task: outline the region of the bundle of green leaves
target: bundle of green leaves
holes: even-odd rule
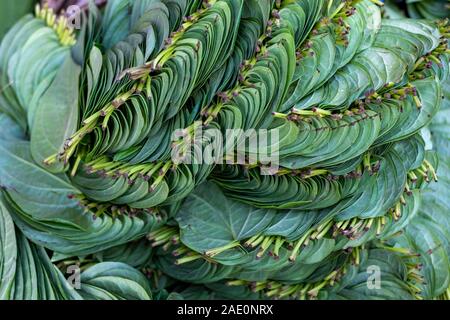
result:
[[[22,17],[1,40],[0,55],[0,299],[437,299],[450,299],[450,101],[449,22],[423,14],[428,20],[384,17],[383,2],[371,0],[116,0],[99,9],[91,0],[86,10],[80,10],[80,29],[45,5]],[[198,130],[224,133],[250,131],[262,139],[262,132],[279,137],[261,148],[244,148],[235,140],[230,147],[244,153],[244,162],[176,162],[173,149],[189,154],[212,146],[207,137],[193,146]],[[278,167],[249,161],[269,149],[278,151]],[[181,132],[182,140],[173,140],[173,132]]]

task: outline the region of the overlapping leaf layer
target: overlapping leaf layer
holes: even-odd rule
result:
[[[374,0],[207,0],[116,0],[101,10],[92,3],[83,15],[81,30],[75,34],[64,18],[58,17],[46,5],[21,19],[4,38],[0,47],[0,299],[255,299],[262,298],[303,299],[421,299],[450,298],[449,133],[450,72],[447,21],[438,20],[440,1],[414,2],[407,8],[430,20],[400,18]],[[240,134],[227,147],[242,153],[244,162],[180,162],[174,159],[174,149],[188,155],[211,148],[208,136],[192,146],[199,132],[226,133],[233,129]],[[261,141],[264,132],[279,138],[254,148],[241,144],[247,133]],[[278,150],[278,168],[260,159],[266,150]],[[371,271],[382,281],[372,283]]]

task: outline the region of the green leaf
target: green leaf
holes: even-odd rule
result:
[[[80,295],[89,300],[102,300],[106,299],[117,300],[152,300],[152,293],[148,281],[144,275],[135,269],[126,264],[117,262],[106,262],[96,264],[81,273],[81,288],[79,291]]]
[[[249,238],[257,234],[266,228],[274,216],[274,210],[261,209],[255,208],[226,198],[215,184],[211,183],[204,183],[195,190],[186,200],[180,209],[176,218],[180,226],[181,240],[185,245],[198,252],[204,253],[209,250],[218,248],[243,239]]]
[[[9,298],[11,294],[11,290],[13,286],[16,270],[17,252],[17,248],[15,232],[15,227],[7,209],[3,204],[0,197],[0,269],[0,300],[5,300]]]

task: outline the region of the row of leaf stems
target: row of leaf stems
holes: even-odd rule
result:
[[[347,256],[342,265],[328,274],[321,280],[313,282],[307,282],[295,284],[288,284],[278,281],[271,280],[259,281],[250,281],[239,279],[225,281],[227,286],[247,286],[251,291],[259,293],[268,298],[275,299],[287,299],[310,300],[316,299],[322,290],[338,285],[343,276],[348,272],[350,268],[359,268],[363,251],[367,250],[366,245],[359,246],[345,249],[344,252]],[[394,252],[403,260],[406,267],[406,282],[411,295],[417,299],[422,300],[420,285],[425,284],[421,272],[423,265],[417,261],[419,255],[411,252],[406,249],[387,245],[380,241],[372,243],[372,247],[380,248]],[[146,267],[141,270],[153,281],[158,288],[159,281],[158,279],[163,275],[161,271],[150,267]],[[450,288],[437,299],[450,300]]]
[[[42,6],[36,3],[35,12],[35,17],[44,21],[48,27],[52,28],[55,32],[60,42],[64,46],[72,46],[76,43],[76,39],[73,28],[69,27],[67,18],[63,16],[57,16],[54,12],[52,8],[49,8],[47,2]]]
[[[422,108],[422,103],[418,96],[416,87],[415,87],[409,82],[404,85],[400,86],[394,83],[386,83],[383,88],[377,92],[373,90],[367,91],[363,99],[359,99],[352,104],[349,108],[343,111],[335,112],[316,107],[311,108],[311,110],[304,110],[293,108],[287,113],[273,112],[274,117],[296,122],[311,122],[312,117],[317,117],[322,118],[329,117],[335,120],[341,120],[345,116],[364,115],[364,117],[347,125],[354,125],[356,122],[377,117],[379,115],[371,116],[366,115],[366,109],[372,104],[380,105],[384,102],[391,100],[398,100],[403,101],[410,95],[414,101],[417,108]],[[317,128],[317,130],[324,129],[322,128]]]
[[[412,81],[418,79],[424,79],[427,75],[426,71],[432,68],[433,64],[436,64],[439,68],[443,67],[442,62],[440,59],[441,55],[446,54],[450,54],[450,50],[448,44],[448,40],[450,37],[450,28],[449,19],[444,19],[436,22],[441,36],[439,44],[433,51],[425,55],[417,60],[412,71],[409,75],[409,79]]]
[[[153,179],[153,183],[149,186],[149,192],[153,192],[174,165],[171,161],[159,161],[151,163],[145,163],[134,165],[126,162],[114,161],[110,161],[108,156],[103,155],[96,159],[83,165],[83,168],[89,175],[94,173],[104,177],[108,177],[114,179],[123,178],[127,179],[128,183],[132,186],[139,178],[145,181],[149,181]]]
[[[149,96],[150,94],[151,78],[148,74],[155,69],[160,69],[169,58],[175,47],[174,46],[185,30],[198,20],[203,11],[192,15],[172,37],[168,47],[152,62],[152,66],[148,70],[147,79],[135,84],[130,91],[120,95],[109,105],[83,122],[84,127],[68,141],[66,145],[67,157],[63,160],[67,161],[73,153],[77,144],[77,140],[82,138],[96,127],[99,118],[103,117],[102,126],[105,128],[112,113],[134,94],[139,93],[146,89]],[[377,225],[377,234],[385,223],[385,217],[362,220],[356,218],[350,220],[333,223],[323,224],[308,237],[299,240],[293,248],[293,251],[302,245],[307,245],[309,240],[319,239],[325,235],[332,226],[334,230],[333,235],[339,230],[344,234],[356,234],[360,229],[367,230],[371,228],[372,224]],[[75,41],[73,30],[67,27],[67,20],[63,17],[58,18],[48,7],[41,8],[37,6],[35,15],[45,21],[49,27],[54,29],[63,45],[73,45]],[[336,13],[332,15],[331,19],[340,26],[338,30],[343,46],[347,43],[348,26],[343,19],[351,15],[354,9],[351,5],[352,1],[344,1]],[[443,39],[440,45],[435,51],[420,59],[416,64],[415,71],[409,78],[413,79],[422,77],[420,70],[431,68],[431,61],[440,65],[439,54],[448,53],[447,44]],[[333,282],[339,274],[339,271],[335,271],[322,282],[315,285],[310,289],[306,287],[296,287],[283,290],[277,294],[281,297],[296,292],[303,297],[307,292],[309,296],[314,296],[319,289]],[[267,249],[274,243],[274,257],[277,257],[276,251],[285,243],[278,237],[271,237],[257,236],[256,238],[250,239],[244,244],[250,247],[261,245],[258,255],[262,256]],[[150,165],[146,164],[150,167],[130,168],[131,178],[136,173],[145,179],[148,175],[143,175],[142,171],[150,172],[156,168],[162,167],[159,176],[156,181],[160,181],[171,165]],[[325,110],[314,108],[310,110],[292,110],[290,114],[301,117],[316,116],[325,116],[342,117]],[[404,89],[395,89],[394,95],[390,96],[386,95],[382,97],[387,99],[394,98],[402,99],[405,95],[412,93],[418,107],[422,106],[417,98],[416,92],[409,83]],[[115,214],[122,214],[127,210],[114,208],[104,204],[86,203],[87,209],[96,211],[99,216],[109,209]],[[154,245],[159,245],[168,234],[167,232],[153,234]],[[429,180],[427,172],[430,168],[435,177],[434,169],[423,165],[421,169],[417,169],[417,173]],[[401,213],[400,206],[401,200],[390,212],[397,221]],[[367,96],[366,102],[380,101],[380,97],[374,92]],[[223,251],[218,250],[204,253],[207,257],[211,257]],[[441,32],[448,37],[448,27],[442,25]],[[209,0],[203,10],[207,9],[216,0]],[[244,69],[257,62],[252,60],[244,65]],[[413,181],[418,176],[412,171],[409,175]],[[217,115],[218,111],[209,115],[205,125],[211,120],[211,116]],[[265,48],[261,47],[258,52],[265,55]],[[274,11],[274,20],[279,19],[279,15]],[[303,55],[300,51],[297,55],[299,61]],[[176,243],[180,239],[175,237],[172,242]],[[383,5],[379,1],[373,0],[376,4]],[[267,293],[276,292],[276,287]],[[308,174],[312,176],[319,174],[318,172]],[[222,95],[223,100],[229,98]],[[91,166],[96,170],[95,163]],[[102,170],[107,172],[107,166]],[[354,250],[356,256],[359,250]],[[408,183],[405,189],[409,190]],[[307,43],[304,49],[308,49]],[[117,165],[110,163],[107,165]],[[184,263],[179,259],[179,263]],[[267,34],[261,40],[263,41]]]
[[[95,173],[113,178],[126,177],[131,185],[140,177],[147,181],[156,176],[149,189],[149,193],[153,191],[164,178],[168,171],[175,166],[171,161],[131,165],[115,161],[111,161],[104,155],[84,165],[88,173]],[[329,116],[337,120],[341,119],[344,115],[365,114],[365,107],[371,103],[381,103],[386,99],[405,99],[407,95],[412,95],[417,107],[422,107],[415,88],[409,83],[399,89],[392,83],[388,83],[380,94],[369,90],[364,100],[357,101],[353,107],[340,113],[333,113],[329,110],[314,108],[310,110],[299,110],[294,108],[287,114],[274,113],[274,117],[282,117],[292,121],[308,121],[313,117],[325,117]],[[78,143],[97,126],[99,118],[103,117],[102,127],[105,128],[112,113],[134,94],[145,90],[150,94],[151,76],[147,75],[146,80],[135,83],[130,90],[118,96],[112,103],[83,121],[84,127],[70,139],[66,142],[64,151],[60,154],[54,156],[47,160],[49,164],[59,157],[64,157],[65,163],[76,150]],[[414,78],[430,67],[430,62],[438,59],[440,54],[448,51],[447,42],[443,40],[438,48],[418,61],[414,70]],[[266,49],[263,45],[264,40],[270,36],[271,26],[278,21],[279,17],[277,10],[273,10],[272,23],[268,23],[268,29],[261,39],[255,58],[243,63],[241,70],[241,80],[245,78],[245,71],[257,62],[258,55],[265,55]],[[336,179],[325,169],[314,169],[292,170],[282,168],[276,174],[281,175],[286,174],[297,175],[303,178],[309,178],[319,175],[326,175],[332,179]],[[105,204],[92,203],[82,204],[91,209],[97,209],[96,217],[108,211],[114,216],[118,216],[124,212],[135,213],[133,209],[128,210]],[[338,25],[342,23],[343,17],[348,17],[354,12],[351,1],[345,1],[340,5],[338,10],[325,20],[334,20]],[[204,9],[190,16],[177,32],[172,35],[172,40],[168,47],[173,49],[177,39],[207,10],[208,4]],[[222,93],[218,96],[223,100],[229,99],[228,95],[235,96],[240,84],[229,93]],[[185,130],[187,135],[192,135],[201,122],[197,121]],[[80,152],[73,167],[72,175],[75,174],[82,159],[82,152]],[[449,28],[446,21],[440,23],[440,31],[445,34]],[[221,110],[213,107],[214,111],[202,125],[206,125],[211,115],[215,115]],[[307,41],[303,50],[308,50],[309,46]],[[354,174],[356,176],[362,171],[358,168]],[[423,170],[418,172],[423,176],[427,176]],[[319,27],[324,23],[323,19],[318,23]],[[297,59],[301,59],[303,54],[299,54]],[[248,170],[256,165],[247,166]],[[364,117],[358,121],[367,119]],[[163,51],[162,55],[168,54]]]
[[[348,35],[351,28],[345,20],[353,15],[357,9],[353,6],[361,0],[344,0],[329,17],[322,18],[316,25],[310,33],[309,37],[313,36],[319,34],[321,29],[328,26],[332,23],[336,26],[335,30],[336,34],[336,45],[348,46]],[[252,59],[244,62],[241,67],[240,82],[236,87],[227,92],[223,92],[218,95],[221,100],[216,106],[208,107],[202,111],[202,115],[208,117],[204,124],[206,125],[214,119],[218,114],[224,102],[228,101],[238,94],[241,84],[251,86],[255,85],[245,82],[245,74],[254,66],[261,56],[265,55],[267,50],[262,44],[265,39],[266,35],[263,35],[258,43],[257,55]],[[329,116],[337,120],[341,120],[344,114],[351,115],[352,111],[346,111],[343,113],[338,113],[316,107],[314,107],[310,110],[299,110],[293,107],[288,114],[285,114],[276,112],[272,113],[275,118],[285,118],[291,120],[308,120],[312,117],[316,116],[321,117]],[[310,50],[312,46],[312,42],[308,39],[303,42],[296,52],[297,65],[306,56],[314,54],[314,52]],[[376,0],[370,0],[381,7],[385,4]],[[276,11],[273,19],[275,19],[273,23],[276,23],[279,16]],[[333,1],[329,0],[330,6]]]
[[[420,286],[425,285],[424,277],[421,273],[422,268],[423,268],[422,264],[418,263],[414,263],[408,262],[406,264],[407,268],[407,272],[406,283],[412,296],[417,300],[423,300],[423,297],[421,295],[422,290]],[[417,258],[420,256],[417,256],[413,258]],[[409,259],[409,257],[408,257],[404,259]]]
[[[180,239],[178,227],[164,226],[153,231],[147,237],[151,242],[152,247],[157,247],[162,246],[163,250],[167,251],[174,247],[172,254],[177,257],[176,264],[181,264],[190,262],[202,258],[214,263],[213,257],[235,247],[247,248],[251,250],[258,248],[257,259],[262,258],[266,253],[275,259],[279,259],[279,250],[284,246],[292,252],[288,260],[295,261],[299,254],[301,249],[307,246],[313,241],[326,237],[330,237],[335,238],[341,234],[351,240],[357,239],[373,228],[375,228],[377,236],[381,235],[387,223],[398,221],[402,216],[402,207],[406,205],[406,197],[412,196],[412,189],[420,188],[424,181],[428,182],[432,179],[437,179],[434,169],[430,163],[425,160],[421,167],[409,172],[407,181],[403,193],[399,198],[398,202],[384,215],[379,217],[363,219],[357,217],[341,221],[327,220],[316,227],[309,230],[299,239],[295,241],[288,241],[281,236],[258,234],[244,241],[235,241],[225,246],[209,250],[201,254],[190,249],[182,244]]]

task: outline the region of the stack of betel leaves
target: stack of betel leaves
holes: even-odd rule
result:
[[[401,17],[394,7],[377,0],[109,0],[105,8],[97,8],[93,1],[79,12],[80,27],[73,26],[73,16],[56,15],[49,5],[37,6],[36,11],[21,18],[2,39],[0,53],[0,299],[450,299],[450,71],[449,30],[447,1],[411,1],[407,8],[414,19]],[[182,161],[214,149],[213,154],[198,161]],[[241,156],[243,161],[229,158],[229,149]],[[252,138],[264,143],[247,145]]]
[[[393,18],[404,17],[406,16],[417,19],[427,19],[448,18],[450,15],[450,0],[387,0],[383,2],[387,5],[386,8],[386,17]]]

